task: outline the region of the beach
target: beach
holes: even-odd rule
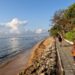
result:
[[[0,68],[0,75],[17,75],[22,71],[29,65],[31,64],[34,57],[36,57],[35,54],[36,56],[35,50],[36,52],[36,48],[38,48],[38,47],[41,42],[41,41],[37,43],[32,49],[28,50],[25,50],[27,51],[21,54],[19,54],[12,60],[4,66]],[[50,44],[51,40],[48,41],[49,40],[45,40],[46,42],[45,41],[44,45]],[[37,51],[39,52],[38,55],[39,57],[40,54],[39,53],[43,52],[41,51]]]
[[[29,54],[31,50],[29,50],[21,54],[18,54],[15,58],[10,61],[7,62],[9,63],[7,63],[3,66],[0,68],[0,75],[17,75],[17,73],[18,73],[23,70],[24,70],[25,66],[26,66],[27,60],[30,54]]]
[[[54,43],[55,41],[53,37],[50,37],[46,38],[42,41],[39,43],[40,44],[36,46],[32,51],[30,55],[30,57],[28,61],[27,66],[23,71],[18,74],[21,75],[53,75],[50,73],[52,73],[54,69],[55,71],[56,59],[56,52]],[[55,73],[54,75],[56,75]]]
[[[38,46],[40,42],[38,42],[35,46],[28,50],[27,50],[24,52],[15,56],[14,58],[9,61],[6,62],[8,63],[2,63],[4,64],[0,65],[0,75],[15,75],[19,74],[19,72],[23,71],[27,65],[27,63],[33,50]]]

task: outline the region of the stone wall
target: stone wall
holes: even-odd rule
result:
[[[56,52],[54,44],[54,42],[53,38],[47,38],[47,39],[41,42],[39,46],[35,49],[34,53],[31,54],[33,54],[30,61],[29,60],[30,64],[24,71],[19,74],[20,75],[56,75]]]

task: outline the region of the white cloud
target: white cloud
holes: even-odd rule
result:
[[[44,32],[44,29],[38,28],[40,29],[36,29],[35,32],[36,33],[38,33],[39,34]]]
[[[27,25],[28,21],[24,20],[23,21],[18,19],[19,18],[13,18],[12,20],[6,23],[2,23],[0,24],[7,28],[9,28],[9,32],[12,33],[20,33],[19,28],[21,27],[19,26],[26,25]]]
[[[19,32],[19,26],[25,24],[27,24],[27,21],[21,21],[17,18],[12,19],[9,23],[8,21],[7,26],[11,28],[11,32],[16,31],[18,34]]]

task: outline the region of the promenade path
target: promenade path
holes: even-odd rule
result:
[[[60,46],[60,44],[56,38],[56,46],[60,56],[63,67],[64,75],[75,75],[75,67],[73,59],[71,52],[72,48],[72,45],[68,43],[64,40],[63,39],[62,46]]]

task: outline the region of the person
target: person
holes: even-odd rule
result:
[[[58,41],[60,42],[60,46],[62,46],[62,38],[60,34],[57,34]]]
[[[73,44],[72,54],[74,62],[74,66],[75,64],[75,40]]]

